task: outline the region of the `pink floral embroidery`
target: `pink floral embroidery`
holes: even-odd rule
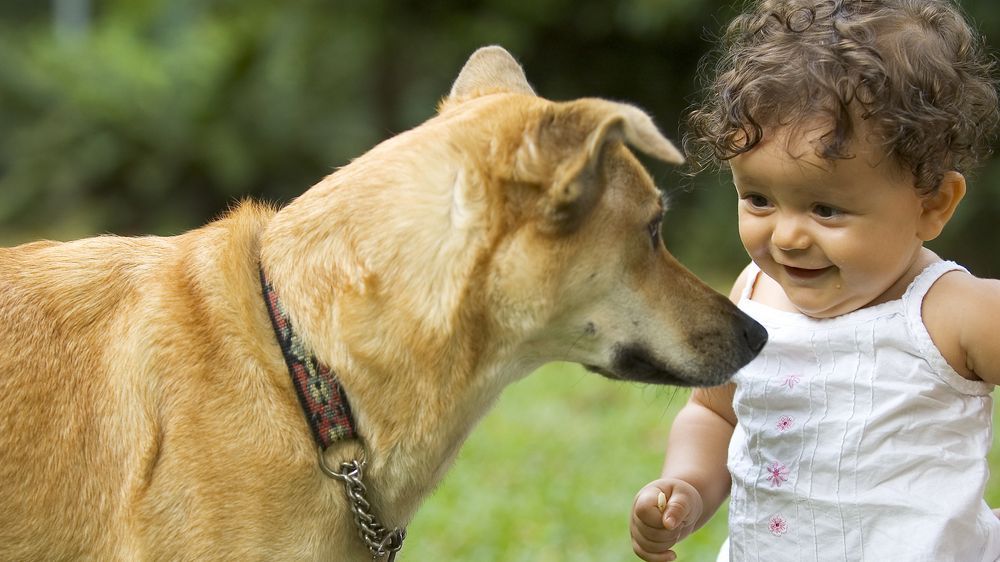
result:
[[[782,432],[787,430],[792,427],[793,423],[793,418],[787,415],[783,415],[778,418],[776,425],[777,429]]]
[[[797,385],[801,380],[801,376],[797,374],[788,374],[783,381],[782,385],[787,387],[789,389],[793,389],[795,385]]]
[[[775,515],[770,518],[769,523],[769,529],[772,534],[776,536],[780,536],[787,531],[787,521],[780,515]]]
[[[771,483],[772,487],[780,487],[782,483],[788,480],[789,471],[787,467],[778,461],[774,461],[766,466],[765,468],[768,474],[766,479]]]

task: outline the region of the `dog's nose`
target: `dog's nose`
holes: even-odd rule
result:
[[[747,316],[744,321],[743,335],[750,349],[756,354],[762,350],[768,339],[768,334],[765,328],[760,324]]]

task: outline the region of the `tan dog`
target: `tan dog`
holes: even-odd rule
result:
[[[596,98],[557,104],[535,96],[516,62],[503,50],[494,46],[474,53],[433,119],[376,147],[278,211],[248,202],[205,227],[171,238],[100,237],[64,243],[38,242],[0,252],[0,560],[370,560],[373,554],[359,536],[341,481],[326,475],[317,462],[317,444],[302,409],[312,398],[298,397],[272,323],[290,320],[296,338],[339,378],[358,435],[334,442],[322,455],[328,467],[364,457],[363,480],[384,556],[399,544],[391,529],[404,526],[440,478],[466,436],[505,386],[550,360],[574,361],[613,378],[682,385],[719,385],[757,353],[766,336],[760,327],[682,268],[663,247],[657,230],[663,209],[651,179],[625,145],[675,164],[683,159],[641,110]],[[272,321],[262,295],[260,267],[288,316]]]

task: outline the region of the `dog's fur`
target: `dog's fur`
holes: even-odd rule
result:
[[[262,264],[304,341],[340,377],[355,414],[361,438],[335,445],[325,453],[331,467],[363,453],[373,508],[388,526],[403,526],[441,476],[470,430],[506,386],[549,360],[574,361],[613,378],[686,385],[721,384],[764,344],[761,329],[679,265],[663,247],[654,228],[662,198],[628,146],[675,164],[683,159],[641,110],[596,98],[556,104],[536,96],[510,54],[495,46],[476,51],[434,118],[410,131],[391,138],[314,186],[282,210],[248,202],[203,228],[170,238],[99,237],[64,243],[38,242],[0,251],[0,560],[371,560],[354,527],[341,484],[318,470],[316,451],[270,324],[257,277]]]

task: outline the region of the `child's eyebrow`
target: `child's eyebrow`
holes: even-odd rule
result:
[[[732,186],[735,187],[737,194],[740,195],[750,192],[756,192],[762,190],[752,181],[748,181],[746,177],[741,181],[737,181],[734,177],[731,182]]]

